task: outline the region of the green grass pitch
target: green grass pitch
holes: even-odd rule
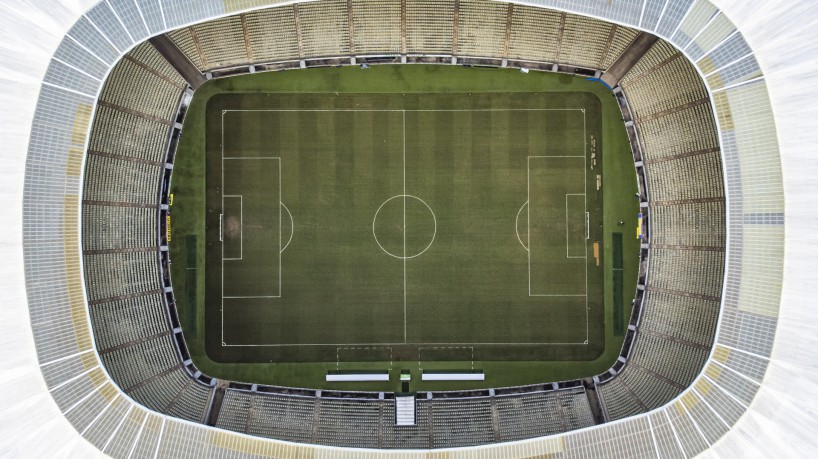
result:
[[[174,282],[187,339],[197,366],[216,377],[304,386],[370,389],[361,385],[325,384],[322,375],[330,369],[485,369],[487,386],[537,382],[526,363],[547,371],[539,382],[611,365],[621,343],[613,328],[611,267],[605,256],[614,219],[635,220],[634,181],[623,133],[609,126],[613,98],[589,83],[555,91],[482,87],[460,80],[489,72],[473,69],[388,67],[368,73],[353,69],[309,70],[301,74],[325,74],[311,87],[282,89],[272,74],[219,81],[200,90],[188,116],[174,174],[174,240],[185,239],[172,248]],[[624,278],[630,281],[622,295],[633,291],[637,243],[626,241]],[[345,89],[340,79],[378,74],[393,90],[360,84]],[[444,80],[418,91],[400,80],[442,71]],[[253,92],[231,86],[242,79],[261,82]],[[594,257],[593,242],[603,245],[600,266]],[[616,164],[606,154],[624,155]],[[198,163],[183,155],[199,155]]]

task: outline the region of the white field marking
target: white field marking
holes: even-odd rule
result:
[[[243,260],[243,195],[223,195],[222,200],[224,203],[224,198],[239,198],[240,202],[240,257],[236,258],[223,258],[224,261]],[[220,223],[222,223],[221,219],[223,215],[222,213],[220,216]],[[220,236],[222,231],[220,227]],[[221,238],[219,239],[223,242]]]
[[[345,349],[350,350],[368,350],[385,349],[389,349],[389,370],[393,369],[393,350],[392,346],[336,346],[336,370],[338,370],[340,365],[340,351]]]
[[[528,109],[524,108],[510,109],[498,109],[445,109],[437,110],[433,109],[423,110],[388,109],[290,109],[222,110],[222,156],[222,186],[224,182],[224,159],[280,159],[280,157],[224,157],[224,115],[229,112],[372,112],[403,112],[405,121],[405,112],[485,112],[496,111],[500,112],[515,111],[581,111],[585,119],[585,109],[558,108],[552,109]],[[245,344],[229,345],[224,342],[224,313],[223,296],[221,309],[222,323],[222,347],[276,347],[299,346],[391,346],[406,344],[408,342],[398,343],[339,343],[329,344],[323,343]],[[408,343],[415,345],[421,344],[436,345],[484,345],[495,346],[499,345],[516,346],[551,345],[563,346],[580,345],[588,345],[588,338],[583,342],[530,342],[526,343],[514,342],[460,343]],[[545,156],[553,158],[576,157],[584,157],[587,164],[587,157],[576,155],[570,156]],[[574,295],[535,295],[538,296],[585,296],[587,305],[587,295],[578,294]],[[431,207],[421,199],[410,195],[406,195],[421,201],[431,211]],[[413,258],[423,253],[431,246],[431,242],[422,252],[409,258]],[[433,211],[432,212],[435,223],[435,235],[437,226],[436,217]],[[264,297],[231,297],[235,298],[266,298]],[[588,328],[586,307],[586,336]],[[223,272],[222,268],[222,291],[224,285]],[[587,265],[586,267],[586,293],[587,291]],[[405,148],[405,123],[404,125],[404,150]],[[373,237],[374,235],[374,219],[373,221]],[[390,200],[395,198],[401,196],[393,196]],[[529,255],[529,270],[530,268],[530,253]],[[530,290],[530,275],[529,277],[529,292]]]
[[[566,258],[571,259],[587,259],[587,249],[585,255],[581,256],[571,256],[569,253],[569,242],[568,219],[568,196],[585,196],[585,193],[569,193],[565,195],[565,206],[566,214],[565,218],[566,222]]]
[[[239,295],[235,296],[224,296],[223,291],[224,261],[236,260],[237,259],[224,258],[223,253],[222,256],[223,259],[222,264],[223,268],[222,273],[222,336],[224,323],[223,316],[223,299],[268,299],[281,298],[281,269],[281,252],[283,251],[281,248],[281,204],[279,207],[279,284],[279,290],[277,295],[251,295],[243,296]],[[251,159],[279,159],[279,185],[281,181],[281,162],[279,157],[266,157],[264,158],[248,158]],[[242,212],[242,231],[241,235],[242,243],[242,257],[243,255],[243,209]],[[227,345],[223,338],[222,343],[223,347]],[[232,197],[233,195],[227,195],[223,197]],[[227,160],[232,158],[223,158]],[[222,245],[222,253],[223,251],[223,243]],[[234,195],[238,196],[242,195]]]
[[[224,296],[221,298],[226,299],[243,299],[262,298],[279,298],[282,296],[278,295],[273,295],[271,296]]]
[[[383,252],[392,257],[405,260],[415,258],[421,255],[431,247],[436,237],[436,232],[437,226],[436,217],[430,206],[424,200],[412,195],[396,195],[391,197],[382,203],[377,210],[373,218],[372,229],[374,239]],[[379,242],[375,230],[375,224],[378,214],[384,205],[393,200],[399,198],[406,198],[406,197],[415,199],[424,204],[433,216],[434,224],[434,230],[432,239],[424,249],[416,254],[409,256],[403,257],[393,254],[385,249]]]
[[[278,160],[279,178],[278,182],[279,184],[279,248],[278,254],[279,262],[279,284],[278,297],[282,296],[282,271],[283,269],[282,264],[281,253],[283,252],[282,245],[282,233],[281,229],[282,213],[282,205],[281,201],[282,195],[282,162],[280,156]],[[587,288],[587,280],[586,282],[586,290]]]
[[[588,157],[587,146],[588,142],[587,129],[587,123],[585,110],[583,109],[583,159],[584,164],[583,173],[583,190],[586,194],[584,199],[585,203],[585,208],[586,214],[588,209],[587,202],[587,193],[588,187],[587,183],[588,167]],[[589,300],[587,295],[588,291],[588,264],[587,260],[588,254],[588,245],[587,242],[584,244],[585,248],[586,263],[585,264],[585,282],[586,304],[585,310],[586,312],[586,337],[585,344],[588,344],[590,339],[589,332]]]
[[[403,191],[403,264],[403,314],[404,336],[404,342],[407,341],[407,275],[406,231],[406,145],[406,113],[404,109],[402,112],[402,137],[403,151],[402,155]],[[435,235],[436,233],[436,222],[435,224]],[[373,232],[374,230],[374,220],[373,222]]]
[[[528,201],[526,201],[521,207],[518,211],[517,215],[515,219],[515,232],[518,240],[522,246],[526,251],[529,251],[528,246],[527,248],[525,244],[520,237],[519,233],[518,224],[519,217],[523,209],[527,207],[528,203]]]
[[[281,205],[287,213],[289,217],[291,224],[291,233],[289,238],[287,242],[281,250],[282,253],[289,245],[293,238],[294,232],[294,221],[291,212],[283,202],[281,202]]]
[[[531,294],[528,296],[537,297],[585,297],[588,295],[584,294]]]
[[[527,183],[528,223],[527,227],[528,237],[528,268],[529,290],[528,292],[530,297],[585,297],[586,301],[586,340],[583,344],[588,344],[588,340],[589,326],[588,322],[589,318],[588,312],[587,263],[585,265],[585,294],[531,294],[531,254],[530,250],[531,246],[530,237],[530,158],[583,158],[584,162],[583,172],[584,190],[587,190],[587,180],[585,168],[587,168],[587,159],[586,155],[551,156],[537,155],[527,157]],[[585,145],[586,137],[584,133],[583,138],[583,143],[584,149],[587,154],[587,145]],[[579,257],[587,259],[587,244],[585,244],[585,257]],[[583,123],[585,127],[585,112],[582,108],[583,118]],[[585,198],[585,207],[587,210],[587,195]]]
[[[225,345],[224,328],[224,300],[223,296],[224,290],[224,246],[222,242],[221,247],[221,285],[220,296],[222,297],[220,301],[221,329],[221,339],[222,345]],[[224,189],[224,126],[225,111],[222,111],[221,122],[221,143],[220,147],[221,153],[221,193]],[[221,201],[221,213],[224,214],[224,199],[222,196]]]
[[[275,159],[279,160],[281,158],[279,157],[261,156],[259,157],[225,157],[222,159],[229,160],[271,160]]]
[[[278,295],[272,295],[238,296],[223,296],[224,286],[223,280],[224,274],[224,261],[236,261],[242,259],[228,258],[224,258],[224,244],[222,244],[222,298],[233,299],[273,298],[281,298],[282,294],[282,277],[281,254],[282,250],[281,219],[281,200],[279,203],[279,262]],[[260,159],[271,159],[278,160],[279,170],[279,196],[281,196],[281,157],[222,157],[222,164],[224,164],[224,160],[245,159],[249,159],[253,160]],[[241,213],[242,217],[241,243],[242,258],[243,256],[243,203]],[[225,197],[240,197],[243,195],[222,195],[222,207]],[[224,180],[222,176],[222,193],[224,190]],[[224,321],[222,317],[222,333]],[[222,315],[223,317],[223,300],[222,302]],[[222,175],[223,177],[224,166],[222,169]],[[222,121],[223,119],[225,111],[223,111]],[[223,338],[223,347],[225,342]]]
[[[565,346],[588,345],[587,341],[581,342],[470,342],[466,343],[454,342],[425,343],[403,342],[391,342],[379,343],[375,342],[369,343],[287,343],[265,344],[223,344],[223,347],[281,347],[304,346],[315,346],[313,347],[328,346],[334,347],[343,346],[398,346],[407,344],[427,347],[438,346],[454,346],[458,345],[465,346],[546,346],[554,345]]]
[[[500,112],[523,111],[584,111],[584,109],[570,108],[552,108],[548,109],[538,108],[487,108],[485,109],[237,109],[223,110],[222,113],[235,112]]]
[[[279,247],[279,291],[277,296],[238,296],[224,297],[224,244],[222,243],[221,252],[221,299],[220,303],[221,329],[221,341],[223,347],[231,347],[225,342],[224,327],[224,299],[271,298],[280,298],[282,292],[281,279],[282,281],[281,254],[282,250],[281,241],[281,157],[225,157],[224,150],[225,139],[224,134],[224,121],[225,115],[231,110],[222,110],[221,117],[221,191],[224,192],[224,170],[225,160],[243,160],[252,159],[256,160],[275,159],[279,161]],[[221,203],[221,212],[224,213],[224,196],[222,196]],[[242,246],[243,244],[243,208],[242,210]],[[164,418],[162,428],[164,429]],[[158,455],[158,446],[156,452]]]

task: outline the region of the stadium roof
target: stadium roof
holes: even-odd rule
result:
[[[785,271],[777,332],[771,360],[763,383],[751,406],[730,432],[713,445],[708,454],[716,456],[770,457],[803,456],[805,452],[818,451],[818,336],[818,304],[815,293],[818,283],[818,245],[811,230],[815,223],[816,193],[815,179],[818,175],[818,23],[818,4],[812,0],[712,0],[737,26],[754,51],[764,73],[775,117],[785,188]],[[48,391],[37,360],[28,307],[23,266],[22,221],[23,179],[33,117],[45,71],[57,46],[71,26],[97,2],[93,0],[42,0],[35,2],[3,2],[0,6],[0,107],[0,139],[2,143],[0,177],[0,199],[5,215],[0,224],[0,290],[3,294],[0,327],[0,401],[0,454],[18,457],[47,456],[91,457],[102,454],[82,437],[63,416]],[[570,10],[606,0],[566,0],[557,3]]]

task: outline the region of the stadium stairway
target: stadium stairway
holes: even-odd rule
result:
[[[616,86],[623,76],[627,74],[652,46],[659,38],[655,36],[642,31],[637,37],[601,77],[603,82],[612,88]]]
[[[167,35],[159,35],[149,39],[149,41],[156,49],[168,62],[188,83],[194,90],[198,89],[202,84],[204,84],[207,80],[191,61],[187,57],[173,42]]]
[[[415,396],[404,396],[402,397],[396,397],[395,401],[396,407],[396,425],[401,426],[414,425],[416,424],[415,415]]]
[[[586,379],[582,381],[585,388],[585,393],[587,397],[593,417],[594,424],[601,424],[606,422],[604,411],[596,390],[596,385],[592,379]]]
[[[219,380],[217,384],[212,397],[210,406],[206,415],[206,424],[210,426],[215,426],[217,422],[225,396],[226,390],[229,385],[228,381]]]

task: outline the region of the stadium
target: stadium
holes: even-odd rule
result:
[[[3,5],[5,187],[3,369],[4,415],[0,451],[10,456],[213,457],[583,457],[804,456],[815,450],[815,326],[813,249],[815,71],[817,6],[805,1],[751,2],[672,0],[502,2],[489,0],[401,1],[106,0],[94,2]]]

